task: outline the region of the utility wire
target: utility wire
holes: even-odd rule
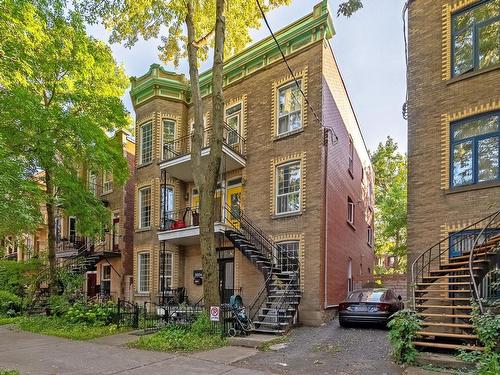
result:
[[[262,16],[265,23],[273,39],[279,50],[283,60],[287,67],[297,87],[305,101],[307,105],[310,109],[314,116],[317,122],[324,128],[331,132],[335,139],[334,143],[338,141],[338,138],[333,128],[327,127],[323,125],[322,121],[304,93],[300,84],[289,64],[285,55],[271,27],[268,21],[264,11],[261,5],[259,0],[256,0],[257,4]]]

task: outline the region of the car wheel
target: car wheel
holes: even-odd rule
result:
[[[349,327],[349,324],[345,321],[341,319],[339,319],[339,322],[340,326],[346,328],[344,327]]]

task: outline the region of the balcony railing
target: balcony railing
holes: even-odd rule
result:
[[[199,226],[199,207],[187,207],[180,210],[174,211],[168,211],[161,213],[160,222],[160,231],[168,231],[187,228],[195,227]],[[221,208],[217,207],[215,214],[215,221],[220,222],[222,218],[221,215]]]
[[[192,133],[189,134],[176,139],[170,142],[166,142],[163,147],[163,161],[167,161],[190,154],[192,149]],[[245,140],[238,132],[238,131],[230,127],[226,124],[223,129],[223,144],[242,156],[245,154]],[[204,130],[202,144],[203,148],[208,148],[210,145],[212,129],[211,127]]]

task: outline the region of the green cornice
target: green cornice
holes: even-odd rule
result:
[[[318,41],[331,38],[335,32],[327,0],[323,0],[315,6],[312,12],[275,33],[277,39],[285,55],[291,55]],[[148,73],[138,78],[131,78],[132,87],[130,92],[134,106],[138,105],[154,96],[158,96],[189,102],[189,85],[185,76],[170,72],[165,70],[157,64],[152,64]],[[282,57],[271,35],[226,60],[224,64],[224,86],[231,84],[273,63]],[[200,74],[200,84],[202,97],[211,93],[211,83],[212,75],[210,70]]]

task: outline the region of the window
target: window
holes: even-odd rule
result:
[[[139,228],[146,228],[150,227],[151,223],[151,187],[147,187],[139,190]]]
[[[173,269],[173,254],[169,252],[161,252],[160,255],[160,266],[159,270],[160,280],[160,292],[167,290],[172,287]]]
[[[301,166],[299,161],[287,164],[278,166],[276,170],[277,189],[276,194],[276,213],[280,214],[296,212],[300,211],[301,205],[300,206],[301,172]]]
[[[354,225],[355,215],[355,207],[354,203],[351,198],[348,198],[347,213],[347,221],[352,225]]]
[[[95,196],[97,195],[97,177],[95,173],[91,171],[88,171],[88,187],[90,192]]]
[[[347,286],[348,292],[354,291],[353,290],[353,284],[352,265],[352,259],[349,258],[348,262],[347,277]]]
[[[101,286],[100,287],[101,293],[105,295],[110,295],[111,289],[111,266],[109,265],[104,265],[102,268]]]
[[[353,169],[354,153],[354,149],[353,142],[351,138],[349,138],[348,153],[349,153],[348,158],[348,169],[351,174],[352,177],[353,175]]]
[[[172,220],[173,216],[174,204],[174,192],[172,187],[168,186],[162,185],[160,195],[160,221],[163,225],[161,226],[164,228],[170,227],[167,224],[166,220]]]
[[[152,161],[152,122],[145,124],[140,127],[140,164],[148,163]]]
[[[175,130],[176,122],[172,120],[166,119],[163,122],[163,159],[172,159],[175,155]]]
[[[500,112],[495,113],[491,113],[470,119],[464,120],[451,124],[451,156],[451,186],[454,187],[468,185],[500,179],[499,173],[500,123]]]
[[[138,293],[149,293],[149,285],[150,263],[150,254],[145,252],[143,253],[138,253]]]
[[[390,256],[388,257],[388,261],[387,263],[389,268],[393,268],[395,265],[396,261],[396,257],[394,256]]]
[[[369,225],[367,229],[367,242],[369,246],[373,246],[373,231],[371,226]]]
[[[227,136],[226,143],[231,146],[239,144],[240,140],[240,135],[241,113],[241,107],[242,109],[241,103],[239,103],[225,110],[225,120],[227,128]]]
[[[302,128],[302,98],[300,90],[301,81],[298,81],[298,86],[295,82],[285,85],[278,89],[279,102],[278,103],[278,136]]]
[[[276,260],[275,260],[284,272],[293,272],[298,269],[299,249],[300,241],[288,241],[284,242],[278,242],[278,251],[276,255]]]
[[[452,73],[454,77],[468,72],[485,68],[499,63],[500,49],[500,0],[491,0],[489,1],[484,1],[477,5],[456,13],[452,15]]]
[[[113,189],[113,183],[112,176],[111,172],[104,171],[103,174],[103,194],[105,194],[111,192]]]

